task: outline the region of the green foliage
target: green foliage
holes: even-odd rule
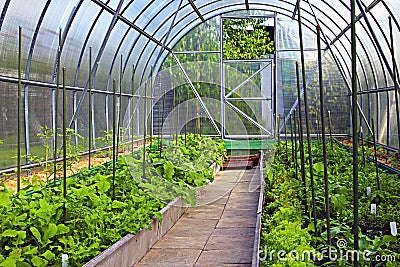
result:
[[[196,201],[194,185],[202,186],[210,180],[209,170],[200,170],[197,176],[195,170],[187,173],[167,159],[164,154],[160,159],[159,153],[148,152],[148,156],[155,162],[163,162],[158,164],[147,163],[145,171],[146,176],[142,178],[142,169],[143,163],[139,153],[124,157],[118,157],[116,164],[115,198],[112,198],[112,164],[108,163],[89,170],[85,169],[67,180],[67,199],[63,198],[61,184],[54,187],[48,187],[43,181],[40,185],[30,186],[17,193],[7,189],[4,184],[0,184],[0,266],[61,266],[61,254],[68,254],[70,266],[81,266],[89,260],[129,233],[135,234],[141,229],[148,229],[152,218],[156,217],[161,223],[162,217],[159,211],[169,202],[178,196],[182,196],[189,204],[194,205]],[[197,143],[199,148],[200,144],[211,141],[205,137],[191,136],[187,138],[193,144]],[[203,152],[213,158],[217,145],[211,140],[214,148],[211,153]],[[63,220],[63,211],[64,203],[66,203],[67,217]],[[182,147],[183,150],[190,151],[188,147]],[[27,195],[27,189],[32,191]],[[221,140],[215,141],[220,144]],[[189,185],[190,176],[192,180]]]
[[[257,59],[268,56],[270,54],[274,52],[274,43],[269,36],[270,32],[265,24],[266,19],[226,19],[223,26],[224,32],[224,59]]]
[[[400,217],[400,203],[399,199],[400,185],[397,175],[393,175],[380,170],[379,174],[381,183],[381,190],[377,189],[376,181],[375,164],[366,162],[365,166],[360,158],[359,173],[359,225],[360,247],[361,251],[369,250],[372,254],[371,259],[378,255],[392,255],[399,258],[400,240],[396,237],[390,236],[389,222],[398,221]],[[295,165],[293,161],[286,159],[292,159],[292,143],[288,144],[287,152],[283,141],[276,145],[279,152],[274,159],[271,169],[266,178],[267,190],[265,194],[267,203],[264,210],[262,241],[279,248],[289,249],[282,243],[272,243],[276,240],[280,240],[281,233],[274,228],[280,229],[284,226],[302,219],[300,202],[303,190],[300,177],[296,177]],[[353,207],[352,203],[353,195],[352,157],[347,150],[335,142],[332,150],[328,145],[327,155],[330,203],[331,229],[330,229],[334,246],[339,239],[347,240],[348,248],[353,246],[353,234],[351,229],[353,222]],[[317,231],[321,235],[313,236],[310,244],[319,251],[330,248],[326,242],[327,237],[324,189],[322,144],[318,142],[311,142],[314,163],[313,165],[316,197]],[[313,234],[315,230],[312,223],[308,225],[301,221],[301,229],[293,230],[292,235],[297,237],[297,241],[301,240],[301,233],[305,230]],[[326,258],[316,264],[322,263],[326,266],[351,266],[350,261],[331,261]],[[306,161],[307,193],[308,207],[312,207],[311,202],[311,193],[308,161]],[[367,262],[361,259],[361,266],[384,266],[377,262]],[[370,207],[372,203],[377,204],[377,214],[371,214]],[[372,194],[368,196],[366,187],[372,187]],[[290,245],[290,234],[284,237]],[[299,155],[297,156],[298,166],[300,166]],[[396,266],[388,262],[386,266]],[[284,214],[281,209],[288,209]],[[308,154],[305,150],[305,157],[308,158]],[[307,215],[311,215],[311,210],[309,210]]]

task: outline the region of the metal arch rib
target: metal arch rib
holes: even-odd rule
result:
[[[1,11],[0,22],[0,32],[7,12],[9,5],[11,1],[12,0],[7,0],[4,5],[3,8],[2,13]]]
[[[117,18],[144,36],[155,43],[160,46],[162,46],[162,42],[156,39],[152,36],[143,30],[133,23],[131,22],[125,17],[118,13],[110,7],[101,1],[99,0],[90,0],[94,3],[105,9],[108,12],[117,16]],[[168,48],[170,47],[166,47],[164,48],[170,52],[172,52],[172,49]]]
[[[40,16],[35,29],[32,39],[29,51],[27,62],[25,74],[25,80],[29,80],[31,64],[38,34],[42,24],[45,14],[46,14],[51,1],[52,0],[48,0],[45,5]],[[28,86],[29,85],[25,84],[24,89],[24,106],[25,128],[25,144],[27,157],[26,160],[27,164],[31,163],[30,162],[30,136],[29,113]]]
[[[201,98],[190,79],[180,62],[179,60],[173,52],[171,54],[181,70],[185,78],[196,97],[201,105],[211,123],[220,136],[221,134],[221,132],[217,126],[214,120],[209,111],[205,105]]]
[[[293,13],[291,19],[292,17],[292,21],[294,19],[298,10],[299,6],[299,4],[301,0],[297,0]]]
[[[394,74],[393,70],[390,65],[382,48],[371,25],[367,16],[366,17],[366,12],[363,7],[360,1],[358,0],[356,0],[358,7],[363,15],[363,17],[369,30],[370,31],[374,41],[382,58],[391,77],[394,81]]]
[[[188,2],[189,2],[193,9],[196,13],[203,23],[205,23],[205,21],[204,17],[203,17],[198,9],[194,3],[193,0],[188,0]]]
[[[93,64],[92,70],[91,70],[93,78],[93,83],[95,83],[96,74],[98,66],[98,62],[99,62],[103,54],[105,47],[108,42],[110,36],[113,29],[116,24],[119,13],[121,8],[124,1],[120,0],[116,11],[115,12],[102,43],[96,58]],[[68,127],[70,128],[75,120],[76,120],[78,113],[81,107],[89,86],[89,79],[88,79],[85,86],[84,91],[83,91],[78,103],[75,111],[69,123]]]

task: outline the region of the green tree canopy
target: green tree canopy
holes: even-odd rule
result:
[[[266,19],[251,18],[249,19],[228,19],[224,20],[223,28],[224,40],[224,59],[232,60],[233,59],[257,59],[271,54],[274,50],[274,42],[269,35],[270,35],[270,28],[265,23]]]

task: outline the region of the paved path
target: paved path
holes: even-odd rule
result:
[[[189,208],[164,237],[160,239],[140,262],[134,266],[140,267],[151,266],[200,266],[251,266],[257,213],[258,204],[260,176],[257,167],[250,170],[228,170],[220,172],[216,177],[215,181],[202,190],[196,207]]]

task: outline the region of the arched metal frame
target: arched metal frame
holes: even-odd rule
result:
[[[88,83],[79,85],[79,79],[86,51],[88,50],[89,40],[93,39],[112,60],[108,63],[102,62],[102,69],[107,68],[107,83],[103,86],[97,86],[99,90],[105,91],[106,100],[109,93],[109,85],[116,60],[119,54],[124,54],[123,75],[129,66],[135,66],[135,82],[132,86],[136,89],[149,78],[151,68],[159,69],[168,53],[173,53],[172,47],[189,31],[206,20],[227,12],[249,10],[262,10],[290,18],[294,17],[297,9],[297,1],[293,0],[272,1],[268,2],[257,0],[231,0],[227,1],[183,0],[182,4],[178,6],[179,0],[147,1],[142,0],[116,1],[115,8],[110,6],[111,0],[104,1],[96,0],[77,0],[76,5],[68,16],[64,29],[61,47],[61,53],[72,48],[63,46],[69,38],[76,38],[69,34],[69,29],[73,26],[88,22],[75,19],[78,13],[83,12],[80,8],[83,2],[88,3],[100,10],[92,13],[90,28],[85,36],[79,36],[79,52],[76,56],[77,60],[73,82],[70,83],[74,89],[74,113],[78,114],[80,105],[77,101],[77,91],[83,91],[80,102],[84,99]],[[380,24],[373,10],[379,9],[392,17],[396,37],[400,31],[400,18],[395,15],[400,14],[399,6],[395,6],[387,0],[375,0],[367,7],[361,0],[357,0],[359,5],[360,13],[357,17],[357,25],[362,28],[363,34],[356,37],[360,45],[357,57],[360,68],[358,78],[358,83],[362,91],[367,91],[371,93],[393,91],[393,67],[389,58],[390,45],[387,28]],[[317,5],[315,1],[303,0],[302,9],[304,26],[315,32],[316,24],[320,24],[325,32],[325,50],[329,49],[345,80],[349,82],[351,57],[348,51],[350,47],[350,39],[347,35],[350,29],[350,19],[346,19],[344,14],[338,12],[344,9],[350,13],[350,6],[343,0],[338,0],[339,10],[330,3],[324,0],[319,0]],[[35,58],[35,47],[43,34],[42,22],[46,16],[53,16],[50,1],[43,0],[43,10],[37,21],[31,41],[25,74],[25,102],[26,141],[29,145],[28,90],[32,60],[40,62],[40,58]],[[114,17],[114,25],[110,25],[108,34],[102,39],[94,36],[94,29],[100,26],[101,17],[106,13]],[[3,25],[13,23],[15,14],[8,20],[13,0],[4,0],[0,18],[0,32],[4,29]],[[116,45],[110,46],[109,37],[114,30],[114,26],[122,22],[127,28],[125,33]],[[53,84],[44,80],[32,81],[31,84],[38,82],[44,87],[53,88],[56,67],[58,63],[56,57],[51,75],[53,79]],[[92,73],[96,78],[98,63],[103,59],[103,52],[99,52]],[[15,77],[10,76],[5,73],[0,73],[0,81],[6,82],[15,81]],[[58,39],[55,31],[46,36],[54,43]],[[328,14],[333,14],[343,21],[337,22]],[[132,32],[135,36],[133,40],[128,38]],[[76,117],[70,122],[77,125]],[[171,8],[176,10],[165,15]],[[319,18],[315,15],[313,9],[318,12]],[[54,57],[56,51],[50,51]],[[320,8],[321,3],[326,9]],[[346,25],[344,29],[340,24]],[[134,96],[126,94],[129,98]],[[382,74],[382,80],[378,77]],[[54,25],[55,29],[59,26]],[[29,147],[27,151],[29,156]],[[134,16],[130,17],[133,12]]]

